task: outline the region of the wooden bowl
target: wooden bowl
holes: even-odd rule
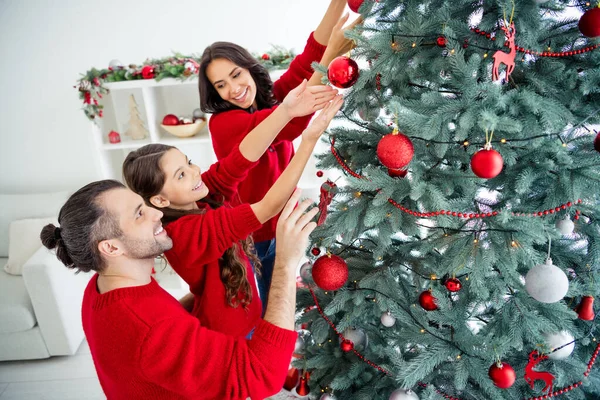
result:
[[[180,138],[186,138],[191,137],[195,135],[201,131],[206,125],[206,121],[199,119],[194,123],[190,124],[170,125],[165,125],[161,124],[161,127],[167,132],[171,134]]]

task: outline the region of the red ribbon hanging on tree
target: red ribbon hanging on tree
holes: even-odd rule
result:
[[[327,208],[330,204],[333,198],[338,191],[337,186],[334,182],[328,179],[326,182],[321,185],[320,192],[320,198],[318,207],[320,212],[320,215],[317,224],[318,226],[322,225],[325,221],[327,216]]]

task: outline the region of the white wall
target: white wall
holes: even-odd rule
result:
[[[26,193],[77,188],[98,178],[89,122],[80,109],[81,103],[73,86],[81,74],[92,67],[105,68],[111,59],[118,59],[125,63],[141,63],[147,58],[165,57],[176,51],[184,53],[201,53],[205,46],[217,40],[236,42],[252,51],[261,52],[267,50],[274,44],[301,51],[308,35],[317,25],[328,5],[327,0],[237,0],[219,1],[179,0],[170,2],[155,0],[57,0],[0,0],[0,193]]]

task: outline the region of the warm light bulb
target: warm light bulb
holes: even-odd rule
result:
[[[412,43],[412,47],[415,48],[416,47],[416,43]]]
[[[455,49],[453,49],[449,52],[452,54],[456,53],[455,52]]]
[[[499,141],[504,144],[505,143],[508,141],[504,138],[503,138]]]
[[[513,247],[517,247],[517,245],[516,241],[512,240],[514,241],[511,241],[511,246]]]
[[[468,146],[469,144],[469,142],[468,141],[464,141],[463,144],[463,146]]]
[[[435,274],[431,274],[430,279],[433,280],[437,280],[437,276]]]
[[[473,241],[476,245],[478,243],[478,239],[474,239]]]
[[[460,360],[461,359],[461,355],[458,355],[456,358]]]
[[[425,329],[421,329],[420,331],[421,333],[425,333]]]

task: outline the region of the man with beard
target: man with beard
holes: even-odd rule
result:
[[[173,243],[161,225],[162,212],[146,205],[140,197],[117,181],[105,180],[88,184],[72,195],[61,209],[58,220],[60,227],[49,224],[41,232],[42,243],[49,249],[54,249],[59,260],[76,271],[96,271],[85,291],[82,308],[83,325],[100,382],[108,399],[244,399],[248,397],[262,399],[278,391],[283,384],[296,339],[294,328],[295,290],[295,269],[308,243],[308,236],[317,225],[310,220],[317,214],[316,207],[306,212],[311,202],[305,201],[293,209],[301,194],[297,189],[282,212],[277,228],[277,256],[267,311],[257,327],[251,340],[236,338],[203,328],[200,321],[187,313],[179,302],[162,289],[151,276],[154,258],[172,247]]]

